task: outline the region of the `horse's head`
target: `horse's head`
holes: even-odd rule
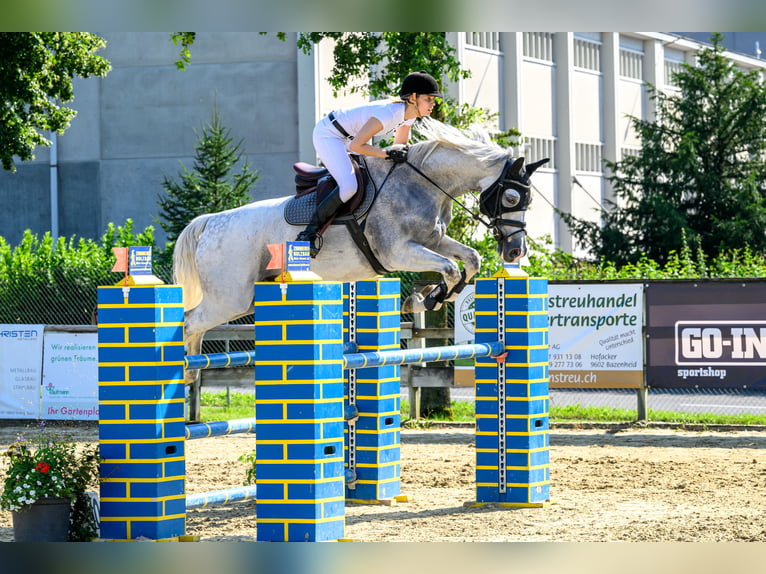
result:
[[[480,194],[480,211],[490,219],[490,228],[498,244],[498,251],[505,262],[512,263],[524,256],[527,250],[526,246],[525,213],[531,202],[530,177],[538,168],[548,162],[548,157],[524,167],[524,157],[512,161],[508,159],[499,178]]]

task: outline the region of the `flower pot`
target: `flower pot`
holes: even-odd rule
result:
[[[70,500],[65,498],[43,498],[19,511],[12,511],[14,538],[16,542],[67,542],[70,517]]]

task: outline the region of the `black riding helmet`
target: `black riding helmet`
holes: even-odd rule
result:
[[[430,75],[424,71],[410,73],[403,81],[399,94],[401,98],[405,98],[411,94],[420,94],[429,95],[437,97],[442,97],[436,80]]]

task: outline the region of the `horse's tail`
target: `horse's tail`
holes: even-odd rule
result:
[[[181,233],[177,239],[174,250],[173,259],[173,277],[176,284],[182,285],[185,310],[193,309],[201,303],[203,296],[196,264],[196,253],[198,241],[205,229],[209,215],[203,215],[194,219]]]

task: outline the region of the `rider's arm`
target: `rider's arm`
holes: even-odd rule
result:
[[[406,145],[409,141],[410,129],[410,125],[403,124],[398,127],[395,133],[394,144],[401,144]]]
[[[382,148],[368,144],[374,135],[383,130],[383,124],[377,118],[371,117],[359,131],[349,145],[348,148],[352,153],[383,158],[387,157],[386,153]]]

